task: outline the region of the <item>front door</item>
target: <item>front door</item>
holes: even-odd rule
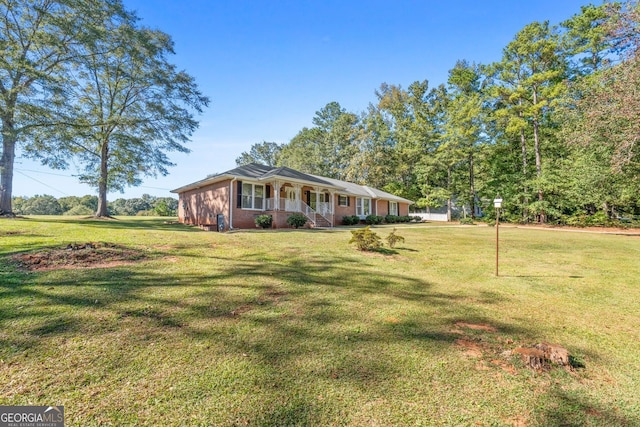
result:
[[[297,204],[296,191],[294,188],[288,187],[286,189],[286,193],[285,210],[290,212],[294,212],[298,211]]]

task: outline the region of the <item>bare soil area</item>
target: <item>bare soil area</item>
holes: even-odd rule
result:
[[[105,242],[90,242],[81,244],[71,243],[64,247],[48,249],[34,252],[17,254],[12,256],[13,261],[17,262],[21,268],[31,271],[41,271],[57,269],[103,268],[135,263],[144,259],[145,255],[143,251]]]

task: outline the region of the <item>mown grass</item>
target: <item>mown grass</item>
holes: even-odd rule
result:
[[[219,234],[146,218],[99,221],[41,217],[0,221],[0,405],[64,404],[67,425],[241,425],[264,426],[301,425],[494,425],[541,426],[555,425],[640,426],[640,264],[640,237],[501,228],[501,277],[495,277],[494,228],[482,227],[395,226],[406,241],[383,253],[361,253],[348,245],[349,229],[326,231],[251,231]],[[10,259],[11,254],[92,241],[103,241],[138,249],[148,255],[138,264],[105,268],[22,272]],[[547,340],[565,346],[582,368],[534,373],[504,351]],[[393,228],[376,227],[383,239]]]

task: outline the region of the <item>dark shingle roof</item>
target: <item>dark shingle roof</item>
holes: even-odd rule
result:
[[[280,177],[305,182],[313,183],[335,188],[349,194],[360,196],[370,197],[388,200],[392,200],[412,203],[411,201],[374,188],[335,179],[308,174],[286,167],[274,167],[254,163],[246,165],[240,166],[225,172],[208,177],[200,181],[172,190],[173,194],[202,187],[219,181],[226,178],[252,179],[262,181],[274,177]]]

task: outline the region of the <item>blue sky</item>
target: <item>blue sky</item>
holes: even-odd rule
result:
[[[163,197],[172,195],[168,190],[235,167],[235,159],[255,143],[266,141],[286,143],[302,128],[311,126],[314,113],[330,102],[336,101],[351,112],[360,113],[375,101],[374,91],[383,83],[408,85],[417,80],[428,80],[432,88],[446,81],[448,71],[459,58],[483,64],[499,60],[503,49],[527,23],[548,20],[555,25],[579,12],[581,6],[593,2],[576,0],[410,0],[385,1],[338,0],[290,1],[244,0],[123,0],[127,8],[137,11],[143,25],[161,30],[171,35],[175,43],[174,63],[195,77],[201,89],[211,100],[211,106],[199,117],[200,127],[189,142],[190,154],[169,154],[176,165],[167,177],[146,179],[142,186],[128,189],[124,194],[110,192],[109,199],[138,197],[144,193]],[[16,197],[49,194],[56,196],[96,194],[89,186],[79,184],[73,176],[78,170],[55,171],[24,158],[18,158],[15,167],[13,193]]]

